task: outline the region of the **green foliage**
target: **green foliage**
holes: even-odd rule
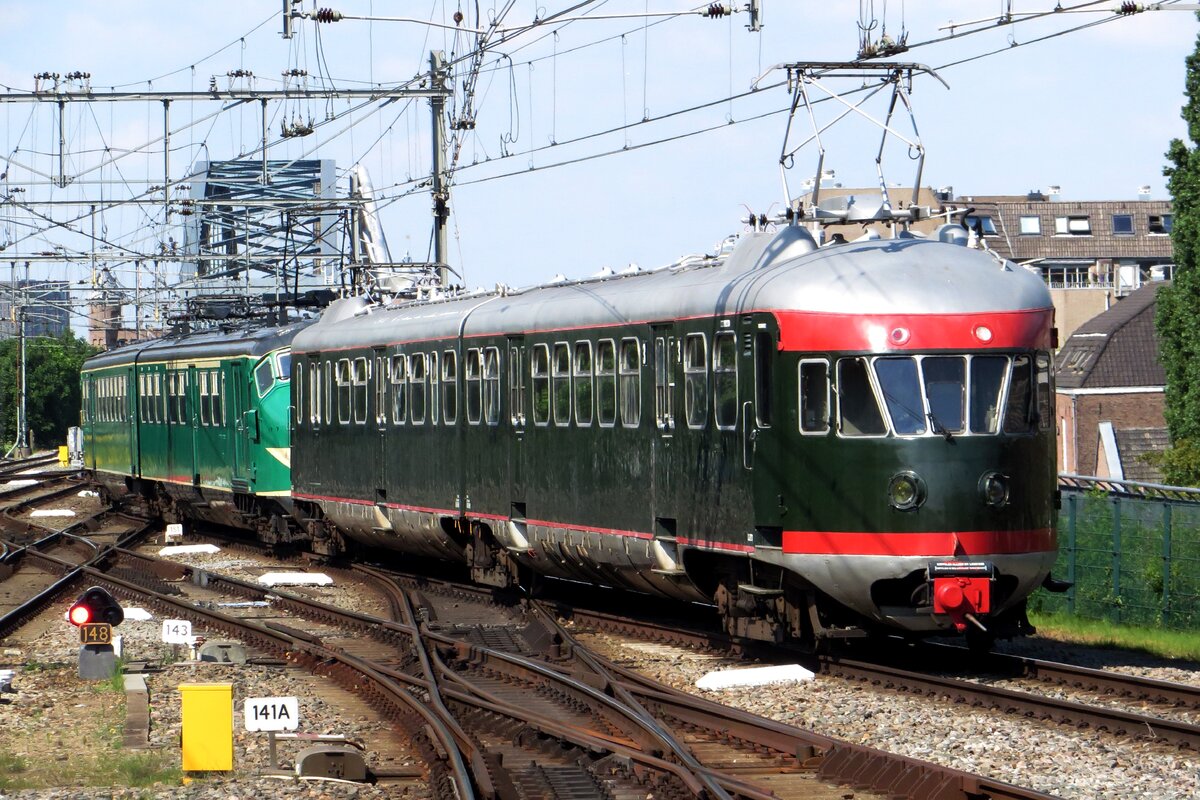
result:
[[[1144,652],[1158,657],[1200,660],[1200,634],[1192,632],[1174,631],[1151,627],[1120,625],[1101,620],[1091,620],[1060,613],[1035,613],[1031,611],[1030,619],[1037,629],[1039,637],[1092,645],[1100,647],[1113,647]]]
[[[30,338],[26,340],[26,376],[28,384],[26,405],[30,428],[39,446],[49,447],[64,443],[68,427],[79,424],[80,395],[79,376],[83,362],[98,351],[69,332],[58,338]],[[0,439],[10,442],[14,439],[16,427],[18,342],[15,338],[0,341]]]
[[[1172,233],[1175,267],[1173,283],[1158,292],[1156,318],[1162,363],[1166,374],[1166,418],[1173,445],[1165,467],[1170,482],[1188,486],[1200,485],[1200,460],[1195,443],[1200,441],[1200,315],[1195,314],[1200,305],[1200,110],[1200,41],[1198,37],[1196,50],[1185,60],[1185,93],[1188,100],[1181,113],[1187,125],[1189,144],[1179,139],[1172,140],[1166,154],[1169,164],[1164,169],[1173,203],[1174,220]]]

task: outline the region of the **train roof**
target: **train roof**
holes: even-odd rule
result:
[[[445,300],[370,306],[361,301],[345,301],[330,308],[318,323],[297,336],[293,349],[303,352],[475,335],[559,330],[772,311],[854,314],[962,314],[1052,309],[1050,294],[1039,276],[987,252],[932,239],[904,238],[852,242],[818,248],[805,230],[791,225],[778,233],[756,232],[744,237],[729,255],[637,274],[611,276],[515,291],[459,296]]]
[[[181,360],[193,360],[241,357],[257,357],[289,344],[297,333],[312,324],[316,320],[307,319],[283,325],[249,324],[166,336],[156,339],[132,343],[100,354],[86,361],[83,367],[84,371],[128,364]]]

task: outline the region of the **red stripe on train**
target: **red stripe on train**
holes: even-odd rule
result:
[[[812,531],[783,531],[783,552],[790,554],[821,555],[925,556],[938,557],[958,555],[973,556],[978,555],[1047,552],[1057,551],[1056,533],[1052,528],[1030,530],[998,531],[921,532],[911,533],[884,532],[880,533]]]
[[[969,314],[849,314],[791,311],[774,311],[780,328],[780,349],[798,351],[917,351],[943,349],[1000,349],[1029,348],[1050,349],[1053,309],[1036,310]]]

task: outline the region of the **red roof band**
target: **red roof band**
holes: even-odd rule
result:
[[[780,349],[792,351],[868,351],[873,352],[902,351],[1050,348],[1053,308],[965,314],[851,314],[798,311],[774,311],[780,329]]]

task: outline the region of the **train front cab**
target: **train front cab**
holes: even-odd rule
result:
[[[801,579],[801,591],[814,606],[799,623],[805,633],[819,636],[884,627],[920,634],[961,631],[1005,636],[1027,632],[1023,601],[1046,577],[1056,557],[1053,395],[1047,334],[1032,341],[1021,333],[1031,327],[1048,332],[1049,325],[1006,325],[981,315],[982,319],[960,318],[973,347],[952,340],[932,347],[918,320],[804,320],[802,333],[783,330],[775,379],[775,418],[769,430],[753,431],[753,475],[756,530],[781,530],[779,549],[757,548],[757,559],[774,560]],[[893,345],[871,350],[839,347],[845,330],[870,332]]]

